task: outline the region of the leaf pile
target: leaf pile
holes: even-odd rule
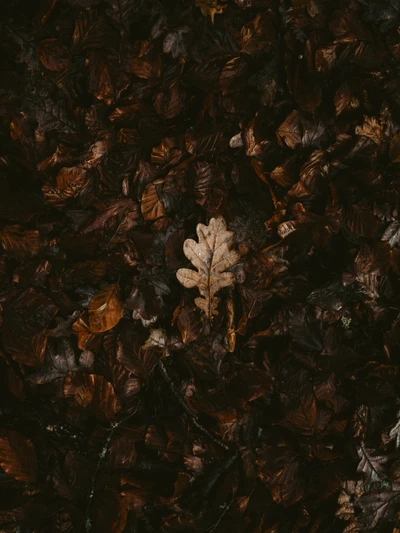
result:
[[[400,526],[400,420],[399,415],[400,273],[400,85],[400,0],[45,0],[38,2],[15,0],[0,6],[0,531],[27,533],[327,533],[398,533]]]

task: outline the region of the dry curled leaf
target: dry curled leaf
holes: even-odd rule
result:
[[[220,289],[234,284],[235,278],[232,272],[223,272],[236,264],[240,257],[238,252],[230,249],[233,238],[233,232],[227,231],[225,221],[221,216],[217,219],[212,218],[208,226],[198,224],[196,230],[199,240],[199,244],[191,239],[185,240],[183,248],[185,255],[199,271],[184,268],[179,269],[176,275],[180,283],[187,288],[197,287],[202,297],[195,298],[195,304],[206,314],[207,318],[211,320],[213,316],[218,315],[217,307],[220,299],[215,296]]]
[[[89,315],[89,322],[91,331],[96,333],[103,332],[110,330],[118,323],[122,316],[123,310],[123,306],[120,297],[118,284],[116,283],[105,287],[96,293],[91,300],[88,307]]]

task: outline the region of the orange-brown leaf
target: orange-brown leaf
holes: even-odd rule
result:
[[[96,293],[91,300],[88,307],[89,315],[89,324],[92,332],[96,333],[108,331],[117,325],[123,314],[123,306],[120,297],[120,292],[118,284],[114,284],[108,285]]]

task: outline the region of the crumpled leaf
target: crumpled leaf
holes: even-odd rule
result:
[[[96,333],[108,331],[117,325],[123,314],[123,306],[120,297],[120,291],[118,283],[108,285],[96,293],[90,301],[88,309],[89,313],[89,324],[92,332]]]
[[[208,225],[198,224],[196,230],[200,243],[188,238],[184,243],[184,251],[185,255],[197,269],[197,271],[185,268],[179,269],[176,275],[181,284],[187,288],[197,287],[202,297],[195,298],[195,303],[205,314],[209,320],[218,314],[217,307],[220,299],[214,295],[221,289],[233,285],[235,280],[233,272],[223,272],[236,264],[240,257],[238,252],[230,249],[233,239],[233,232],[227,231],[225,220],[221,217],[217,219],[212,218]]]

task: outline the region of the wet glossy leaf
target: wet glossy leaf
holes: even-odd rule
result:
[[[120,297],[120,290],[118,284],[114,284],[108,285],[96,293],[90,301],[88,309],[89,311],[89,323],[91,331],[95,333],[107,331],[117,325],[123,314],[123,306]]]

